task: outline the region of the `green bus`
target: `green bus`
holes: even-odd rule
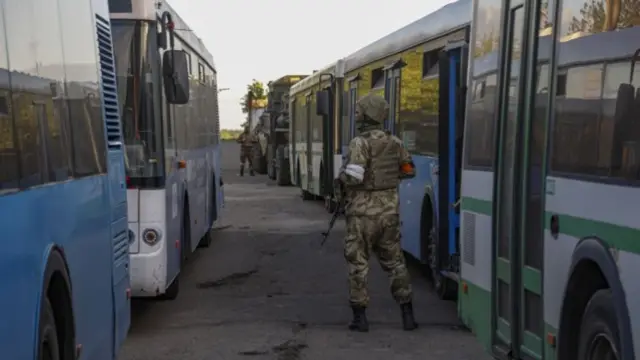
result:
[[[637,61],[640,45],[640,3],[634,0],[474,0],[469,60],[462,183],[460,247],[461,279],[458,289],[459,316],[496,358],[581,360],[586,359],[636,359],[640,345],[640,282],[635,278],[640,272],[640,93],[640,76]]]

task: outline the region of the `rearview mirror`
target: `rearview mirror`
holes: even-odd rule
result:
[[[168,50],[164,52],[163,59],[163,77],[165,96],[168,103],[173,104],[180,105],[188,103],[190,94],[189,87],[189,76],[188,72],[189,62],[186,52],[179,50]]]
[[[329,109],[329,104],[330,100],[329,91],[326,90],[316,91],[316,114],[319,115],[326,116],[330,116]]]

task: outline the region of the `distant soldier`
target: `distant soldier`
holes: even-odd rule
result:
[[[369,268],[369,255],[372,250],[376,255],[381,266],[389,275],[391,293],[401,308],[403,326],[404,330],[415,330],[418,325],[414,318],[412,303],[412,288],[400,242],[398,185],[401,179],[415,176],[415,169],[409,153],[403,148],[401,140],[393,135],[380,129],[388,113],[388,104],[381,96],[369,94],[360,99],[356,104],[355,115],[361,133],[350,142],[348,156],[336,180],[338,186],[344,189],[346,200],[345,210],[347,231],[345,242],[344,256],[348,264],[350,295],[350,303],[353,313],[353,319],[349,325],[350,330],[366,332],[369,328],[365,310],[369,302],[369,296],[367,290],[367,280]]]
[[[251,134],[249,130],[249,126],[245,126],[243,133],[240,134],[236,141],[241,144],[240,155],[240,176],[244,176],[244,166],[245,162],[248,162],[249,166],[250,175],[254,177],[254,173],[252,163],[252,150],[253,146],[257,141],[255,135]]]

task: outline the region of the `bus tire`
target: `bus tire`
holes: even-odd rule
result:
[[[213,174],[212,191],[211,201],[212,209],[212,215],[216,215],[211,217],[211,226],[200,241],[199,246],[197,247],[204,248],[208,248],[212,242],[213,235],[214,231],[213,229],[214,223],[217,218],[217,201],[216,197],[215,178],[215,174]]]
[[[604,289],[596,291],[588,302],[583,315],[579,331],[578,352],[578,359],[593,359],[607,358],[608,353],[617,355],[611,358],[620,358],[620,339],[615,308],[614,309],[613,295],[611,289]]]
[[[38,360],[60,360],[60,345],[58,341],[58,337],[55,319],[54,311],[51,303],[47,297],[43,297],[43,305],[40,313],[39,324],[39,330]]]

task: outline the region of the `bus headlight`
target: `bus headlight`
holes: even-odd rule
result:
[[[145,229],[143,233],[143,241],[147,244],[151,246],[157,244],[161,237],[160,233],[157,230],[153,229]]]

